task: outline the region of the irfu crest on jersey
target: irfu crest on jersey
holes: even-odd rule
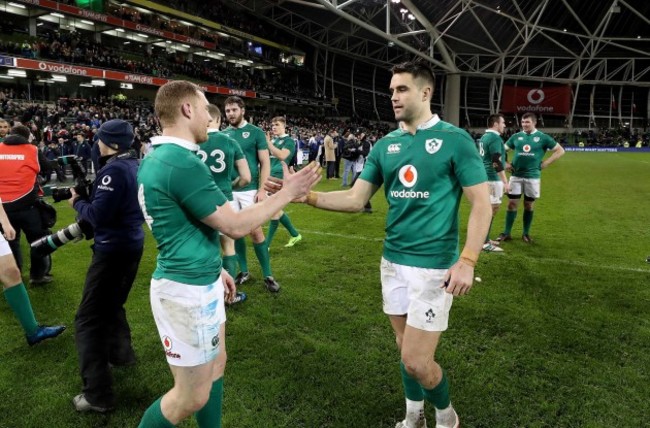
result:
[[[242,134],[243,138],[247,139],[250,135],[250,132],[243,132]]]
[[[434,154],[438,151],[439,151],[443,143],[443,139],[438,139],[435,138],[431,139],[427,139],[425,142],[425,147],[426,151],[430,154]]]

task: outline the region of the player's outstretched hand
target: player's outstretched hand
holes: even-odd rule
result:
[[[231,304],[236,296],[236,285],[234,280],[230,274],[224,269],[222,269],[221,277],[224,287],[224,299],[226,303]]]
[[[292,201],[297,202],[302,202],[314,185],[318,183],[322,177],[321,172],[321,167],[316,162],[312,162],[296,173],[292,168],[288,168],[286,164],[282,161],[283,173],[283,179],[279,179],[272,177],[267,178],[264,184],[264,190],[271,194],[274,194],[284,189],[292,196]]]
[[[468,294],[472,287],[474,275],[474,267],[467,264],[459,260],[449,269],[441,285],[441,288],[446,288],[446,292],[458,296]]]
[[[284,180],[270,176],[269,176],[265,182],[264,185],[264,189],[267,193],[271,194],[275,194],[276,193],[282,189],[282,185],[283,181]]]
[[[292,201],[300,201],[305,198],[312,188],[319,182],[322,177],[321,172],[321,167],[315,161],[309,164],[298,172],[288,168],[286,163],[282,162],[283,174],[283,178],[282,189],[290,195]]]

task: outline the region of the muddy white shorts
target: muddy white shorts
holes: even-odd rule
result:
[[[446,292],[445,288],[440,287],[447,269],[430,269],[401,265],[390,262],[382,257],[381,264],[381,277],[384,313],[388,315],[407,315],[407,325],[425,331],[445,331],[448,326],[449,313],[453,300],[453,295]]]
[[[226,321],[224,301],[224,287],[220,276],[215,283],[205,286],[189,285],[166,279],[151,279],[150,298],[152,311],[167,360],[170,365],[188,367],[204,364],[215,359],[219,351],[219,333],[221,324]]]

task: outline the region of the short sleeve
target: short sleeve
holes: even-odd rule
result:
[[[550,150],[554,149],[557,144],[557,143],[550,135],[546,134],[545,135],[545,148],[546,150]]]
[[[256,150],[268,150],[268,146],[266,138],[266,136],[262,130],[258,128],[257,130],[256,137]]]
[[[383,184],[384,181],[380,161],[380,150],[371,150],[367,158],[363,169],[359,177],[361,179],[375,185],[379,187]]]
[[[203,219],[216,211],[218,207],[226,203],[227,199],[220,189],[216,185],[208,167],[197,158],[197,166],[189,172],[184,168],[182,177],[171,177],[172,183],[171,184],[172,195],[184,209],[188,211],[194,218]]]
[[[469,187],[487,181],[487,177],[483,162],[479,154],[476,150],[473,141],[468,137],[459,135],[456,144],[452,159],[455,174],[462,187]]]
[[[515,134],[508,139],[506,143],[505,143],[508,148],[513,149],[515,148]]]

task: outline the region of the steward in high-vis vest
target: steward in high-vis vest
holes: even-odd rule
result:
[[[37,177],[41,168],[49,168],[47,161],[39,162],[39,150],[31,143],[32,135],[28,128],[22,125],[12,127],[10,132],[0,144],[0,197],[9,220],[16,232],[16,238],[9,243],[19,268],[22,272],[22,256],[20,248],[20,242],[21,230],[24,232],[29,243],[51,233],[42,223],[41,217],[37,204],[39,189]],[[49,274],[51,267],[51,256],[38,256],[32,251],[31,255],[30,276],[30,284],[43,284],[51,281]]]

